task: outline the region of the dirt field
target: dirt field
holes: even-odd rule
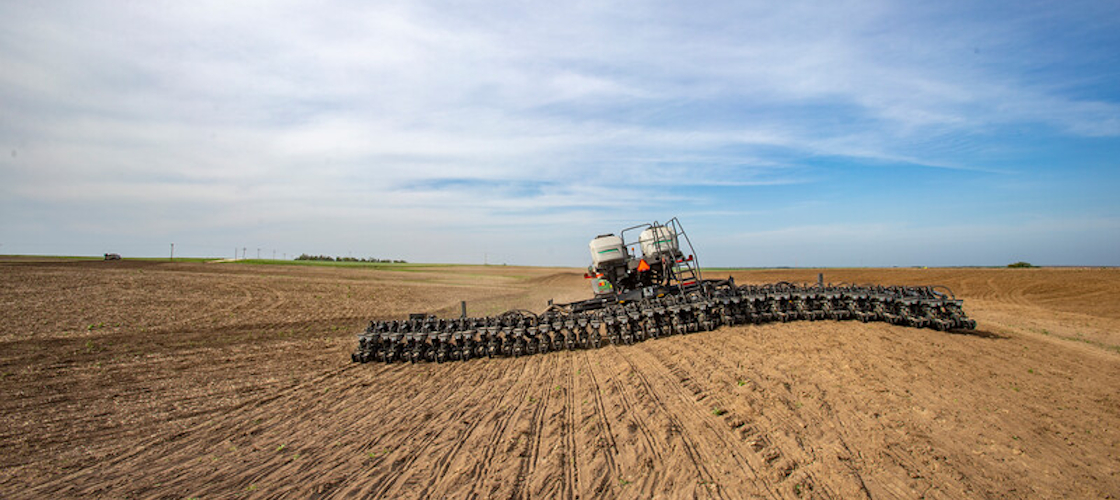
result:
[[[574,300],[590,294],[579,270],[500,267],[407,268],[402,271],[203,263],[40,261],[0,261],[0,498],[771,498],[1120,498],[1120,269],[941,269],[825,270],[828,282],[949,285],[981,327],[971,335],[852,322],[812,322],[739,327],[597,350],[442,364],[351,365],[355,335],[369,319],[396,318],[417,310],[456,315],[459,300],[466,300],[473,316],[519,307],[540,311],[548,299]],[[817,270],[734,272],[739,282],[815,281]]]

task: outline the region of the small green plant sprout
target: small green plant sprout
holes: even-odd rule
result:
[[[737,385],[741,387],[742,386],[746,385],[746,380],[742,379],[740,379],[737,381]]]
[[[283,450],[286,448],[286,444],[281,444],[277,447],[276,451],[278,451],[278,452]]]
[[[712,409],[712,414],[716,416],[721,416],[725,414],[726,410],[723,409],[718,407],[716,407]]]
[[[619,485],[620,487],[624,487],[632,483],[630,481],[620,477],[619,480]]]
[[[371,457],[371,459],[376,459],[377,455],[383,454],[388,455],[394,449],[388,446],[385,446],[384,450],[380,451],[373,451],[369,453],[366,453],[366,455]]]

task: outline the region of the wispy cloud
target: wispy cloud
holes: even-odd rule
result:
[[[1115,61],[1118,18],[1116,11],[1090,2],[1054,10],[1008,3],[997,9],[964,2],[919,6],[874,0],[781,6],[754,2],[699,8],[663,2],[532,5],[518,3],[437,5],[418,1],[313,5],[297,2],[120,5],[60,2],[8,5],[0,22],[0,194],[5,212],[20,211],[42,225],[95,235],[112,227],[113,241],[178,234],[226,243],[257,236],[299,252],[365,245],[403,254],[437,246],[447,227],[496,228],[520,227],[521,242],[510,241],[510,255],[537,263],[533,244],[555,245],[609,229],[588,227],[688,213],[758,215],[812,198],[843,204],[875,195],[856,174],[866,167],[917,171],[909,182],[980,182],[1021,171],[1039,142],[1099,141],[1114,151],[1120,131],[1118,95],[1109,89],[1118,74],[1100,63]],[[0,238],[59,253],[49,232],[9,222],[0,225]],[[378,236],[341,235],[365,221],[377,221]],[[825,209],[822,225],[845,224]],[[1077,38],[1054,40],[1052,35],[1076,29]],[[564,262],[579,263],[580,244]],[[863,231],[880,223],[869,213]]]

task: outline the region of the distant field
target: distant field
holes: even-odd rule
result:
[[[96,261],[101,261],[105,260],[103,255],[91,256],[64,256],[42,255],[0,255],[0,261],[40,261],[63,260]],[[176,257],[172,260],[167,257],[125,257],[120,260],[160,262],[209,262],[221,259],[214,257]]]
[[[310,260],[284,260],[262,259],[243,259],[239,260],[223,260],[222,263],[237,264],[274,265],[312,266],[333,267],[358,267],[384,269],[394,269],[446,267],[457,266],[457,264],[441,264],[407,263],[363,262],[332,261]]]
[[[15,261],[48,260],[104,260],[102,256],[55,256],[33,255],[0,255],[0,261]]]
[[[378,262],[350,262],[310,260],[254,259],[233,259],[217,257],[176,257],[172,259],[165,257],[121,257],[125,261],[160,262],[205,262],[238,264],[271,265],[317,266],[334,267],[404,268],[409,267],[451,267],[459,264],[394,263]],[[96,261],[105,260],[103,255],[95,256],[59,256],[37,255],[0,255],[0,261],[40,261],[63,260],[83,260]]]

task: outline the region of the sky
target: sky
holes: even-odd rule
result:
[[[1039,265],[1120,265],[1120,3],[1113,1],[776,2],[422,1],[395,2],[96,2],[0,2],[0,254],[167,256],[173,242],[177,256],[230,257],[244,247],[249,257],[290,258],[301,253],[455,263],[587,266],[591,238],[637,224],[678,218],[703,266],[999,266],[1022,260]]]

